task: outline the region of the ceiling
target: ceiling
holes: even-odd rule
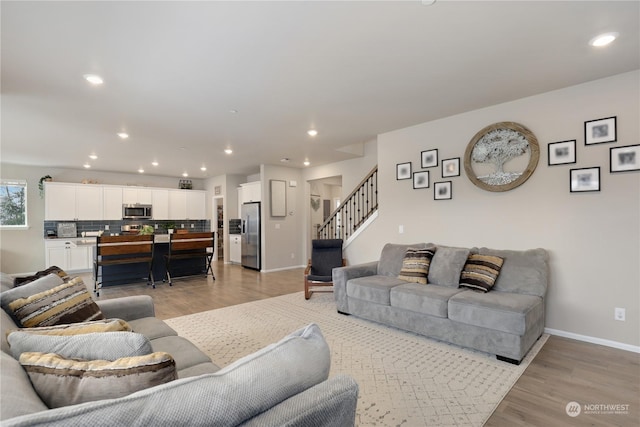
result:
[[[143,168],[145,174],[179,177],[185,172],[194,178],[259,172],[259,164],[281,164],[281,158],[289,158],[288,166],[302,168],[307,158],[312,167],[355,157],[361,144],[384,132],[640,68],[639,1],[497,2],[438,1],[429,7],[420,1],[158,2],[1,2],[1,162],[80,169],[88,163],[92,170],[131,173]],[[608,48],[592,48],[588,43],[596,34],[616,30],[621,36]],[[82,77],[90,72],[103,76],[104,84],[92,87]],[[131,136],[124,141],[115,134],[123,130]],[[305,133],[313,127],[319,134],[312,138]],[[224,154],[224,148],[234,149],[231,155]]]

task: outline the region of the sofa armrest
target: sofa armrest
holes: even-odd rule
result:
[[[282,426],[346,427],[355,425],[355,421],[358,392],[358,386],[355,380],[347,375],[337,375],[288,399],[242,424],[243,427]]]
[[[336,268],[333,269],[332,275],[334,286],[334,294],[338,311],[344,313],[349,313],[348,306],[346,285],[348,281],[355,278],[376,275],[378,267],[378,261]]]
[[[142,295],[138,296],[131,296],[99,301],[96,302],[106,318],[118,318],[126,321],[149,317],[155,317],[155,311],[152,297],[147,295]]]

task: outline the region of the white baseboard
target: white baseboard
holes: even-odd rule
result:
[[[280,268],[265,270],[260,270],[261,273],[267,273],[281,271],[290,270],[300,268],[305,268],[307,264],[303,264],[305,265],[292,266]],[[302,277],[301,275],[301,279],[302,281]]]
[[[615,341],[598,338],[574,333],[550,328],[545,328],[545,333],[549,334],[591,343],[605,346],[624,350],[629,351],[636,353],[640,353],[640,346],[635,346]]]

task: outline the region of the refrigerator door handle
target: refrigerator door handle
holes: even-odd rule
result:
[[[245,234],[246,232],[246,221],[243,219],[242,218],[241,225],[241,234]]]

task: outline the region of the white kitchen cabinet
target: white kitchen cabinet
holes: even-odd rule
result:
[[[258,181],[242,184],[241,185],[241,189],[240,194],[242,203],[253,202],[260,202],[262,198],[261,195],[261,183],[262,182]]]
[[[241,235],[229,235],[230,246],[229,255],[229,261],[233,263],[240,264],[241,262]]]
[[[87,184],[45,183],[45,220],[103,220],[103,188],[99,186]]]
[[[154,220],[166,220],[170,219],[169,214],[169,190],[165,189],[151,189],[152,195],[152,214]]]
[[[66,271],[88,271],[92,269],[93,261],[93,246],[78,244],[78,239],[57,239],[55,240],[49,240],[45,241],[45,257],[47,266],[57,266]]]
[[[125,187],[123,190],[123,204],[145,204],[149,205],[152,204],[152,190],[147,188]]]
[[[103,208],[103,220],[121,220],[122,218],[123,191],[122,187],[114,186],[103,186],[103,199],[104,203]]]
[[[186,219],[187,210],[186,209],[186,194],[185,190],[169,190],[169,219],[174,220]]]
[[[187,190],[186,193],[186,218],[192,220],[202,220],[206,218],[206,192],[193,190]]]

